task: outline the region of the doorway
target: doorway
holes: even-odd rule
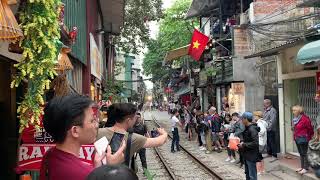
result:
[[[292,154],[297,155],[298,151],[295,143],[293,139],[293,129],[292,120],[293,116],[291,110],[293,106],[298,104],[302,106],[306,115],[310,117],[312,124],[316,124],[316,119],[320,106],[315,102],[314,98],[316,91],[316,84],[315,77],[309,77],[306,78],[287,80],[284,81],[284,102],[285,132],[285,136],[286,152]]]

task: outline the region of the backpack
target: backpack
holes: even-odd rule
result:
[[[134,154],[132,158],[130,158],[131,145],[132,141],[132,136],[133,132],[132,130],[128,130],[128,135],[126,147],[125,156],[125,165],[130,168],[131,168],[136,174],[138,170],[135,159],[136,157]]]

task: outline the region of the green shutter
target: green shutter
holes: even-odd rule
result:
[[[86,0],[62,0],[62,1],[65,5],[65,13],[64,17],[65,25],[71,30],[72,27],[75,26],[78,28],[78,32],[76,41],[74,45],[72,47],[72,55],[82,62],[83,64],[87,64],[87,46],[86,33],[87,35],[86,23],[87,19],[86,18]]]

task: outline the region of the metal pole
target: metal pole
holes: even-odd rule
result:
[[[221,15],[223,15],[222,12],[223,14],[222,9],[222,0],[219,0],[219,20],[220,34],[220,40],[222,37],[223,29],[222,25],[223,26],[222,20],[223,16]]]
[[[191,68],[189,64],[189,60],[185,58],[187,61],[187,68],[189,71],[189,82],[190,96],[190,107],[191,105],[192,99],[192,95],[191,91],[192,93],[191,88]]]

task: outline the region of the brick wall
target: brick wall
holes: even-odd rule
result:
[[[237,56],[242,56],[242,57],[250,54],[249,44],[248,40],[247,29],[241,28],[236,28],[235,26],[234,31],[234,42],[233,40],[234,46],[234,55]]]
[[[254,3],[254,14],[258,16],[261,15],[265,15],[273,13],[277,11],[285,8],[292,5],[296,4],[299,1],[295,0],[255,0]]]

